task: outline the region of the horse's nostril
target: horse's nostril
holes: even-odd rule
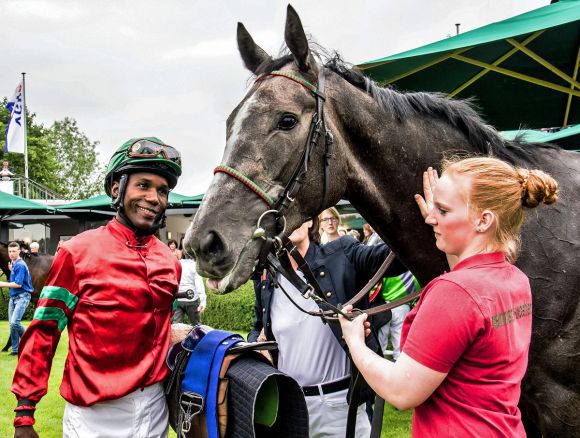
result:
[[[201,252],[207,255],[212,258],[217,258],[222,257],[225,249],[225,246],[222,240],[216,232],[210,231],[201,239],[200,244],[200,248]]]

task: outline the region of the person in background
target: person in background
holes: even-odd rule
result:
[[[339,225],[338,229],[338,233],[340,237],[342,237],[348,234],[348,229],[347,227],[343,225]]]
[[[371,227],[368,223],[364,223],[363,226],[363,238],[362,243],[366,245],[368,241],[368,240],[373,233],[373,231]]]
[[[84,232],[61,244],[48,275],[33,319],[22,338],[20,353],[11,388],[18,401],[14,423],[16,438],[36,438],[34,413],[39,400],[45,395],[54,355],[63,330],[68,330],[69,346],[60,391],[66,402],[63,420],[63,437],[166,437],[168,432],[168,411],[162,383],[170,373],[165,361],[169,349],[172,305],[178,291],[181,267],[166,245],[154,236],[163,225],[170,190],[174,188],[181,173],[181,159],[178,151],[155,137],[129,139],[113,154],[105,174],[105,190],[117,212],[115,217],[104,226]]]
[[[275,280],[266,272],[254,283],[256,295],[254,325],[248,337],[249,341],[277,340],[279,353],[272,355],[278,368],[293,378],[303,387],[309,414],[310,434],[311,438],[328,437],[344,437],[348,412],[347,395],[350,379],[350,364],[338,324],[325,324],[321,319],[302,312],[293,305],[291,299],[307,311],[319,311],[319,306],[314,300],[304,299],[296,287],[279,273]],[[288,237],[311,268],[329,302],[335,305],[348,301],[368,282],[390,251],[385,245],[364,246],[349,236],[334,240],[324,245],[319,244],[318,226],[315,219],[306,222]],[[368,438],[370,431],[370,425],[363,400],[357,411],[356,436]],[[395,274],[407,270],[395,261],[390,268]],[[290,258],[293,267],[299,276],[304,276],[294,259]],[[368,297],[358,304],[363,308],[368,307]],[[372,344],[379,349],[377,340],[372,337]]]
[[[33,255],[39,255],[39,250],[40,246],[38,242],[34,241],[30,243],[30,254]]]
[[[180,261],[182,268],[182,274],[179,286],[179,294],[188,294],[188,297],[178,297],[177,304],[173,318],[173,323],[179,323],[183,322],[184,314],[187,314],[191,325],[196,325],[201,323],[201,316],[205,310],[207,299],[202,277],[197,273],[195,261],[187,255],[185,251]]]
[[[3,160],[2,164],[2,168],[0,170],[0,177],[2,181],[9,181],[14,175],[14,174],[9,166],[9,164],[8,160]]]
[[[20,257],[20,245],[16,242],[10,242],[8,245],[8,255],[10,259],[10,276],[8,282],[0,281],[0,287],[5,287],[9,288],[9,296],[8,317],[10,328],[10,341],[12,348],[10,355],[18,355],[20,340],[25,330],[21,323],[21,320],[31,300],[33,289],[30,273],[26,264]]]
[[[182,251],[178,249],[178,247],[177,242],[173,239],[169,239],[167,243],[168,246],[171,251],[177,259],[177,260],[181,260],[182,256]]]
[[[365,244],[371,246],[384,243],[381,237],[374,230],[368,223],[363,225],[363,231],[365,234],[365,240],[362,242]]]
[[[460,160],[448,160],[443,163],[443,176],[438,180],[437,172],[430,168],[423,175],[425,199],[419,195],[415,197],[427,224],[433,227],[437,248],[446,254],[451,271],[434,279],[426,286],[418,303],[405,320],[401,341],[402,354],[394,364],[386,360],[367,348],[364,341],[368,326],[365,313],[351,321],[339,318],[353,360],[369,384],[389,403],[401,410],[413,408],[413,436],[485,436],[522,437],[526,435],[518,406],[522,379],[526,371],[532,330],[532,296],[528,277],[514,265],[519,251],[519,231],[524,221],[525,210],[556,202],[558,195],[558,183],[543,171],[517,168],[490,156]],[[353,309],[346,305],[345,313]]]
[[[409,304],[404,304],[391,309],[392,316],[390,320],[379,328],[378,333],[379,342],[384,355],[388,354],[389,340],[391,341],[392,349],[392,357],[395,362],[400,357],[400,349],[401,335],[404,321],[411,309]],[[419,283],[410,271],[408,271],[398,276],[382,278],[380,292],[385,303],[393,302],[417,291],[421,289]]]
[[[404,304],[391,310],[392,318],[379,328],[378,332],[379,342],[384,355],[388,354],[389,340],[391,341],[392,351],[392,357],[395,362],[400,354],[400,342],[403,323],[407,315],[411,310],[409,304]],[[410,271],[408,271],[398,276],[392,277],[386,277],[381,280],[378,292],[380,295],[379,303],[383,302],[388,303],[399,299],[420,289],[420,285]],[[365,233],[366,245],[371,246],[385,244],[382,239],[369,224],[364,224],[363,229]],[[371,295],[371,302],[375,300]]]
[[[341,237],[338,231],[339,225],[341,225],[341,220],[338,211],[334,206],[325,210],[320,214],[318,219],[320,223],[321,228],[323,232],[321,236],[321,243],[325,244],[333,241]]]
[[[359,243],[360,241],[360,233],[355,229],[351,229],[347,234],[351,236],[357,240]]]

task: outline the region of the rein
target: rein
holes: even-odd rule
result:
[[[328,302],[308,264],[287,237],[283,235],[281,241],[282,248],[277,251],[276,256],[268,253],[267,269],[270,273],[276,287],[280,288],[290,301],[301,311],[312,316],[320,317],[324,322],[338,322],[338,314],[350,320],[364,312],[353,307],[352,313],[348,314],[342,313],[342,308],[348,305],[355,305],[368,294],[372,288],[383,276],[396,257],[392,250],[374,275],[360,291],[345,303],[338,306],[335,306]],[[304,310],[293,300],[276,279],[277,271],[285,277],[297,288],[304,299],[312,298],[316,303],[331,308],[329,310],[313,312]],[[381,313],[411,302],[420,297],[422,291],[417,291],[398,300],[364,310],[369,316]],[[297,275],[290,263],[288,256],[292,256],[302,271],[306,280],[306,283]]]

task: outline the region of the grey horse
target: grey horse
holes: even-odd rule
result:
[[[436,249],[431,228],[425,225],[412,196],[421,191],[422,172],[429,166],[437,167],[445,154],[452,152],[495,156],[521,167],[545,169],[559,182],[561,189],[559,202],[551,208],[539,209],[528,216],[522,234],[523,248],[517,264],[530,278],[533,292],[533,332],[528,371],[523,383],[520,406],[529,436],[579,436],[580,425],[580,305],[577,296],[580,286],[578,264],[580,260],[580,155],[548,145],[534,145],[505,142],[492,127],[486,125],[469,103],[427,93],[400,93],[390,88],[381,88],[334,57],[324,63],[317,62],[296,12],[289,5],[284,39],[291,54],[274,59],[255,43],[242,24],[238,24],[238,45],[245,66],[259,78],[227,119],[227,140],[221,164],[244,175],[272,199],[277,199],[292,175],[304,150],[316,101],[308,89],[285,78],[265,74],[278,70],[289,72],[317,86],[320,72],[326,80],[325,122],[333,137],[326,204],[321,206],[324,177],[324,150],[313,150],[301,188],[285,215],[289,231],[296,228],[306,219],[343,199],[348,199],[383,238],[423,285],[447,269],[444,255]],[[252,238],[258,219],[269,207],[255,190],[222,172],[216,174],[186,237],[185,246],[195,255],[199,272],[210,279],[208,284],[223,293],[233,290],[249,279],[264,240]],[[261,224],[270,233],[274,232],[273,215],[268,215]]]

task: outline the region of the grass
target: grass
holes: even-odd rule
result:
[[[66,329],[62,335],[54,360],[50,378],[48,394],[38,403],[37,423],[35,428],[39,435],[45,438],[55,438],[62,437],[62,418],[65,402],[60,396],[58,388],[62,377],[65,360],[68,348],[68,335]],[[16,356],[11,356],[6,353],[0,353],[0,437],[11,437],[15,433],[12,423],[14,416],[13,410],[16,405],[16,398],[10,391],[14,371],[17,361]],[[8,337],[9,329],[8,321],[0,321],[0,341],[3,347]],[[23,325],[28,325],[25,321]]]
[[[49,384],[48,394],[39,402],[37,412],[35,416],[37,421],[35,428],[42,438],[58,438],[62,436],[62,418],[65,402],[60,396],[58,388],[61,380],[68,347],[68,334],[66,329],[62,335],[53,363]],[[12,424],[14,414],[13,410],[16,404],[16,400],[10,389],[16,362],[16,356],[11,356],[6,353],[0,353],[0,437],[13,437],[14,430]],[[411,436],[411,411],[400,412],[386,404],[385,409],[381,438],[402,438]],[[0,342],[3,346],[8,336],[9,330],[7,321],[0,321]],[[169,437],[176,438],[175,432],[170,431]]]

